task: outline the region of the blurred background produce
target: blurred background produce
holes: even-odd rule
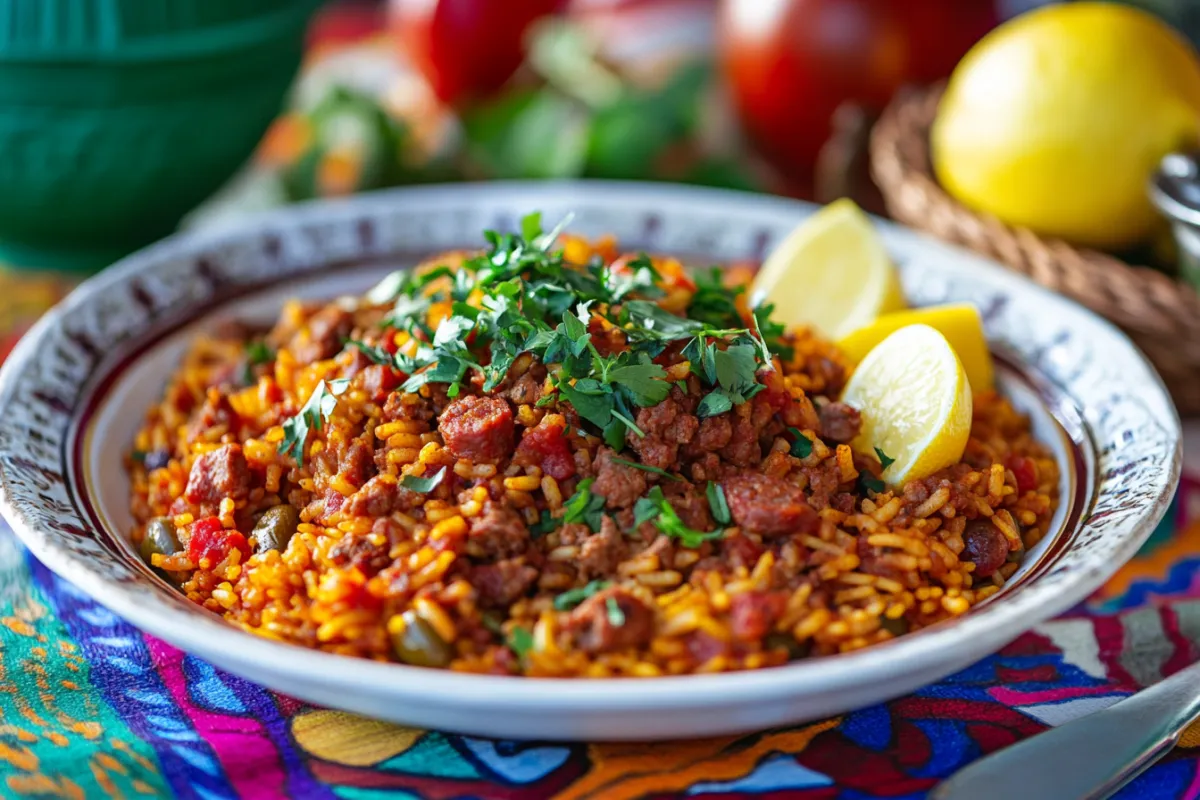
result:
[[[286,104],[247,166],[234,177],[234,162],[197,161],[202,146],[179,135],[172,160],[154,174],[174,176],[180,202],[232,176],[224,189],[186,218],[186,225],[240,218],[246,212],[301,200],[418,183],[497,179],[606,178],[672,181],[783,194],[826,202],[848,195],[869,211],[882,212],[885,204],[869,178],[868,139],[879,114],[908,87],[933,85],[950,77],[967,51],[1004,21],[1049,2],[1039,0],[537,0],[328,0],[309,29],[305,67]],[[1003,81],[1028,105],[984,108],[1002,121],[975,114],[967,92],[974,56],[959,69],[936,160],[947,189],[976,209],[1084,244],[1118,248],[1171,274],[1174,254],[1149,214],[1138,178],[1164,150],[1188,140],[1177,108],[1188,107],[1191,89],[1181,79],[1188,55],[1171,56],[1148,35],[1112,34],[1107,51],[1147,66],[1113,73],[1142,106],[1117,108],[1110,78],[1099,69],[1101,48],[1085,45],[1067,27],[1041,40],[1062,71],[1006,69]],[[1187,0],[1127,0],[1197,41],[1200,36],[1200,6]],[[1069,164],[1038,147],[1068,122],[1073,149],[1092,159]],[[17,252],[3,225],[16,211],[0,213],[0,248],[8,244],[11,265],[38,269],[66,263]],[[1137,167],[1123,173],[1092,166],[1113,157],[1101,146],[1114,140],[1139,152]],[[1001,175],[1027,151],[1041,153],[1042,162],[1032,161],[1040,182],[1018,179],[1010,192]],[[217,110],[208,111],[214,127],[188,127],[193,140],[229,143],[234,135]],[[145,141],[127,135],[127,176],[145,175]],[[159,203],[138,230],[145,237],[179,215]],[[1093,228],[1068,227],[1045,211],[1070,206]],[[60,193],[62,210],[80,199],[99,210],[94,189]],[[1081,106],[1077,114],[1048,114],[1068,88]],[[25,281],[40,281],[34,295],[61,284],[39,272]],[[112,255],[137,245],[140,239],[128,237],[107,249]],[[997,37],[1036,39],[1004,30]],[[262,71],[245,70],[246,85]]]

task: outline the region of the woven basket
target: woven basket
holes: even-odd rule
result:
[[[890,215],[903,223],[988,256],[1044,286],[1073,299],[1119,325],[1150,358],[1168,386],[1182,414],[1200,414],[1200,295],[1192,288],[1148,267],[1132,266],[1108,254],[1073,247],[1061,241],[1044,239],[1027,229],[1008,226],[994,218],[971,211],[949,196],[938,184],[931,169],[929,135],[943,87],[905,92],[896,98],[875,126],[870,145],[872,174],[881,190]]]

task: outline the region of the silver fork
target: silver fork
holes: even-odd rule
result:
[[[929,795],[931,800],[1097,800],[1106,799],[1167,753],[1190,723],[1200,717],[1200,663],[1196,663],[1155,685],[1099,711],[1069,722],[978,760],[942,783]]]

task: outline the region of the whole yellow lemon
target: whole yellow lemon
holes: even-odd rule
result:
[[[965,57],[951,77],[931,133],[932,164],[943,187],[963,203],[1009,223],[1085,246],[1117,250],[1145,238],[1155,226],[1155,213],[1146,195],[1146,185],[1162,155],[1200,143],[1200,61],[1194,49],[1170,28],[1146,12],[1110,3],[1080,2],[1042,8],[1009,21],[980,41]]]

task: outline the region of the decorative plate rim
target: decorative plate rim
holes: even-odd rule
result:
[[[230,647],[227,662],[247,665],[269,661],[273,672],[303,683],[325,678],[330,685],[368,684],[390,693],[452,698],[475,707],[480,714],[502,712],[505,708],[553,705],[556,709],[604,711],[665,707],[685,703],[694,708],[781,698],[820,686],[827,693],[890,677],[893,662],[903,658],[910,672],[945,661],[944,649],[976,636],[997,648],[1028,628],[1079,603],[1137,551],[1165,513],[1180,475],[1181,438],[1179,418],[1153,368],[1116,328],[1079,307],[979,257],[882,220],[876,220],[889,243],[958,259],[995,285],[1008,286],[1089,320],[1130,352],[1122,355],[1145,372],[1135,394],[1160,408],[1146,411],[1162,429],[1163,446],[1154,454],[1170,461],[1157,471],[1152,491],[1132,508],[1103,513],[1134,515],[1114,531],[1096,530],[1097,536],[1117,537],[1106,553],[1064,576],[1056,593],[1039,592],[1036,580],[1011,602],[985,604],[951,623],[870,648],[763,670],[631,680],[589,681],[455,673],[336,655],[275,641],[242,630],[198,607],[185,611],[174,603],[144,604],[145,594],[167,591],[159,586],[117,587],[95,566],[72,552],[31,518],[37,494],[20,482],[27,479],[10,447],[0,447],[0,511],[33,554],[46,566],[143,630],[191,652],[204,636],[223,637]],[[582,181],[561,183],[504,182],[403,188],[337,201],[317,201],[270,212],[217,228],[178,234],[131,256],[84,283],[36,323],[14,349],[0,371],[0,445],[29,432],[14,426],[11,415],[20,381],[73,312],[82,310],[106,292],[164,268],[174,259],[193,259],[224,246],[250,246],[270,235],[295,235],[322,222],[345,226],[360,224],[373,214],[410,206],[436,207],[440,202],[471,209],[486,200],[543,205],[550,197],[579,196],[583,203],[621,207],[622,197],[635,194],[639,208],[698,205],[714,212],[728,203],[769,217],[798,219],[814,210],[811,204],[738,192],[656,184]],[[77,409],[68,413],[55,457],[62,477],[70,474],[68,447],[78,418]],[[92,391],[101,359],[77,389],[83,399]],[[1094,507],[1078,530],[1094,527],[1101,518]],[[276,282],[310,272],[298,267],[276,277]],[[64,485],[77,511],[80,489]],[[1104,420],[1087,418],[1088,426],[1104,426]],[[1097,483],[1096,499],[1104,500],[1104,488]]]

